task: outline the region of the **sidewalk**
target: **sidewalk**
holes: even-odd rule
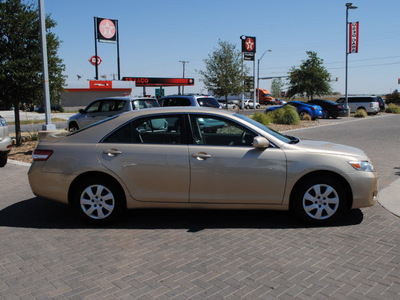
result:
[[[45,114],[43,113],[31,112],[20,111],[19,113],[20,117],[20,121],[28,121],[41,120],[45,120]],[[0,115],[5,118],[6,122],[13,122],[15,121],[14,116],[14,110],[8,110],[6,111],[0,111]],[[70,116],[71,116],[77,113],[53,113],[51,114],[52,118],[58,118],[68,120]]]
[[[378,201],[384,208],[392,213],[397,216],[400,217],[400,179],[397,179],[397,180],[393,182],[388,186],[378,192]]]

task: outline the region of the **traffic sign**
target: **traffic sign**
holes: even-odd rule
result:
[[[99,66],[102,61],[100,57],[99,56],[95,57],[97,56],[92,56],[89,60],[89,61],[92,65],[96,65],[97,62],[97,66],[98,64]],[[97,61],[96,59],[97,57]]]

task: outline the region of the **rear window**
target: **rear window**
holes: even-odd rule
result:
[[[197,101],[200,106],[205,107],[212,107],[219,108],[220,106],[219,102],[214,98],[212,97],[205,97],[203,98],[198,98]]]
[[[142,100],[133,100],[132,102],[134,110],[135,109],[142,109],[147,108],[158,107],[160,106],[156,100],[148,99],[150,100],[144,99]]]

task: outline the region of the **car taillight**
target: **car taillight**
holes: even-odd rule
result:
[[[316,107],[312,107],[312,110],[317,110],[317,108]]]
[[[33,161],[47,161],[49,159],[53,152],[52,150],[41,150],[35,149],[32,155],[33,159]]]

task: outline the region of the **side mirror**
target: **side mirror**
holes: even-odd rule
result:
[[[85,114],[85,111],[83,109],[79,109],[79,113],[84,114]]]
[[[253,147],[259,149],[264,149],[269,147],[270,145],[269,141],[265,138],[260,136],[255,136],[253,140]]]

